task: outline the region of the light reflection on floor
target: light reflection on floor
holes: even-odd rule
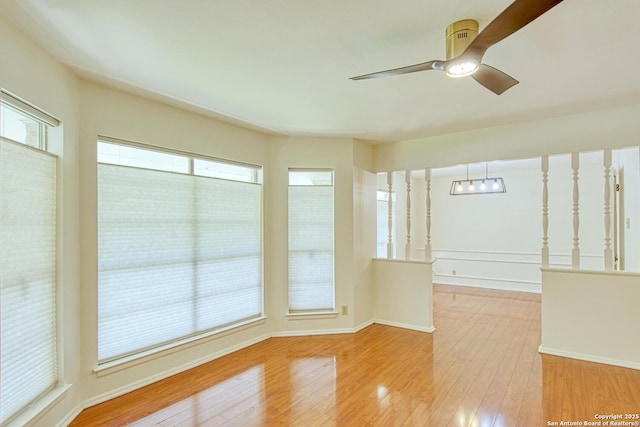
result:
[[[166,407],[132,424],[134,426],[148,426],[152,425],[173,426],[185,426],[190,425],[197,427],[211,425],[220,425],[226,423],[231,419],[236,419],[244,413],[248,419],[254,419],[259,422],[265,418],[265,413],[263,393],[264,387],[264,369],[263,365],[258,365],[176,403]]]

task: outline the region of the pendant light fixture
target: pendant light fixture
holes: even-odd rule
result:
[[[495,177],[489,178],[488,173],[488,161],[485,165],[485,177],[480,179],[469,179],[469,166],[467,163],[466,167],[467,173],[466,180],[453,180],[449,195],[462,195],[481,194],[504,193],[506,192],[504,181],[501,177]]]

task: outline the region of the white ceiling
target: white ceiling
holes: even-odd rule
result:
[[[512,0],[321,0],[0,0],[0,13],[81,76],[273,133],[356,137],[380,141],[408,139],[640,102],[639,49],[640,0],[566,0],[523,29],[489,49],[483,61],[519,79],[520,84],[498,97],[469,78],[453,79],[435,71],[372,80],[352,81],[348,77],[445,57],[445,26],[454,21],[467,18],[479,20],[481,30],[509,4]]]

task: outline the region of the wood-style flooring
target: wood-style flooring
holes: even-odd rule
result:
[[[280,338],[272,338],[201,366],[83,411],[71,426],[415,426],[498,427],[559,425],[563,422],[581,423],[602,421],[597,415],[640,414],[640,371],[539,354],[540,336],[540,296],[535,294],[435,285],[434,290],[434,320],[437,330],[431,334],[374,324],[355,334]]]

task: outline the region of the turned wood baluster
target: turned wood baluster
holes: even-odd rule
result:
[[[604,266],[606,271],[613,271],[613,250],[611,244],[611,176],[612,154],[611,149],[605,149],[603,154],[604,178],[604,220],[605,236],[604,241],[605,245],[604,252]]]
[[[405,259],[411,259],[411,173],[410,169],[405,171],[406,197],[406,230],[407,232],[405,250]]]
[[[571,164],[573,179],[573,238],[572,261],[572,269],[580,269],[580,259],[579,236],[579,183],[578,179],[579,169],[579,153],[571,153]]]
[[[425,257],[425,261],[430,261],[432,257],[431,232],[431,171],[430,167],[425,169],[426,193],[426,234]]]
[[[547,155],[541,157],[541,165],[543,186],[542,195],[542,225],[543,229],[542,252],[542,257],[541,264],[543,268],[547,268],[549,264],[548,229],[549,222],[548,215],[548,180],[549,160]]]
[[[388,198],[388,233],[387,254],[387,258],[392,259],[393,257],[393,203],[392,199],[393,183],[393,179],[392,172],[387,172]]]

